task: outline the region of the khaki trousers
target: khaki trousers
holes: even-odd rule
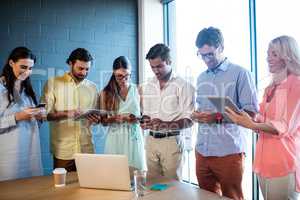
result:
[[[181,175],[181,164],[182,150],[178,136],[174,136],[162,138],[155,138],[151,136],[146,136],[146,144],[145,148],[146,150],[147,166],[148,170],[147,175],[149,178],[153,178],[163,176],[165,176],[169,178],[173,178],[180,179]]]
[[[300,194],[295,191],[295,175],[294,173],[290,173],[289,175],[281,177],[269,178],[264,178],[258,175],[258,177],[260,188],[264,197],[264,200],[297,200],[298,198],[298,194]]]

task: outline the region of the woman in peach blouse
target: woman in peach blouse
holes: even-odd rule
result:
[[[269,45],[267,59],[270,73],[272,74],[272,81],[265,91],[262,102],[260,105],[260,111],[256,121],[254,121],[244,112],[238,114],[226,107],[226,114],[237,124],[256,131],[259,136],[256,147],[256,151],[254,165],[254,171],[258,177],[260,186],[265,200],[296,200],[300,189],[300,59],[299,48],[296,41],[292,37],[286,36],[281,36],[272,40]]]

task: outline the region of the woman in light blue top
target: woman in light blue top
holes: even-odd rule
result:
[[[105,146],[105,153],[110,154],[120,154],[127,155],[129,164],[131,171],[135,169],[145,169],[145,159],[144,142],[141,128],[136,117],[140,115],[140,97],[136,85],[130,83],[131,67],[129,60],[125,56],[120,56],[114,60],[113,67],[113,73],[108,83],[100,94],[100,109],[111,111],[114,115],[109,115],[101,119],[102,124],[109,125]]]
[[[40,147],[39,133],[37,119],[41,119],[42,116],[40,108],[34,108],[37,104],[36,96],[32,88],[29,76],[31,75],[33,66],[35,62],[36,58],[28,48],[24,47],[16,47],[11,53],[3,69],[0,79],[0,161],[0,181],[28,177],[33,176],[42,175],[42,169]]]

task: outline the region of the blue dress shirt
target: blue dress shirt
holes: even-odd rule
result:
[[[242,67],[232,63],[226,59],[220,66],[213,70],[208,69],[200,74],[197,80],[197,96],[196,100],[197,106],[197,110],[202,111],[207,111],[216,112],[215,107],[211,104],[207,98],[207,96],[229,96],[240,109],[256,112],[258,111],[258,103],[255,85],[250,73]],[[226,123],[220,124],[211,124],[199,123],[196,147],[196,151],[205,156],[217,156],[219,157],[237,153],[245,152],[246,148],[246,140],[243,132],[243,128],[235,124]]]

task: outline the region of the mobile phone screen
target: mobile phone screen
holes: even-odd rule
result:
[[[45,103],[41,103],[37,105],[36,108],[41,108],[46,106],[46,104]]]

